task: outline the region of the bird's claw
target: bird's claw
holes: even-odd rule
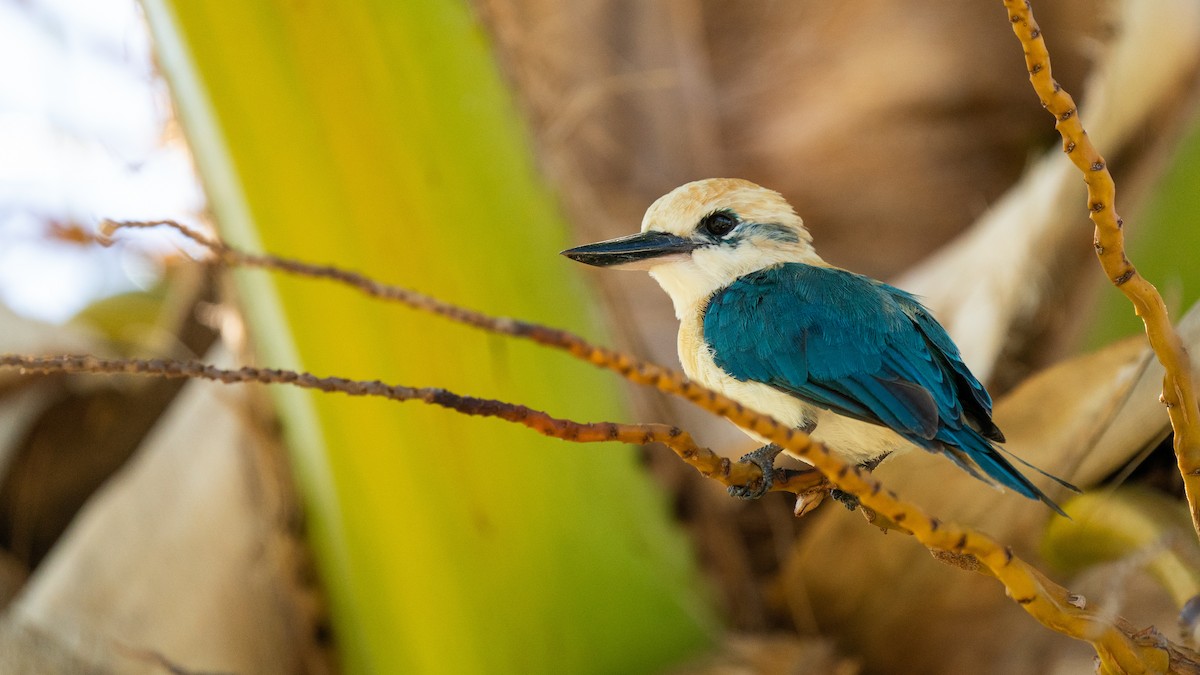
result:
[[[736,498],[747,500],[757,500],[770,491],[774,481],[774,460],[783,451],[780,446],[773,444],[767,444],[739,458],[739,463],[750,463],[759,467],[763,477],[751,485],[732,485],[727,488],[729,494]]]
[[[852,493],[846,492],[836,488],[830,488],[829,493],[830,497],[839,502],[849,510],[854,511],[862,508],[865,515],[868,515],[868,520],[872,521],[874,512],[862,506],[858,497]],[[869,473],[874,471],[891,453],[886,452],[879,456],[860,463],[859,467]]]
[[[829,492],[830,497],[837,501],[851,511],[857,510],[860,506],[860,500],[856,495],[833,487]]]

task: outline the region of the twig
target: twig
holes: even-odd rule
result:
[[[679,394],[758,433],[808,460],[838,488],[857,495],[863,503],[911,534],[942,559],[973,557],[1005,585],[1008,595],[1035,618],[1055,631],[1092,643],[1104,663],[1120,666],[1119,672],[1139,672],[1168,662],[1170,655],[1183,654],[1191,660],[1191,653],[1169,643],[1139,643],[1134,633],[1106,614],[1075,606],[1072,595],[1013,554],[1012,550],[982,534],[959,526],[942,523],[915,506],[906,503],[859,467],[847,464],[805,434],[782,426],[771,418],[748,411],[696,385],[671,379],[667,370],[666,380],[655,379],[656,386]],[[417,388],[332,377],[324,378],[292,371],[251,367],[224,369],[198,362],[161,359],[104,359],[82,355],[40,357],[0,354],[0,368],[12,368],[24,373],[100,373],[199,378],[228,383],[285,384],[356,396],[377,396],[399,401],[418,400],[468,414],[496,417],[520,424],[546,435],[582,442],[621,440],[634,443],[665,442],[692,465],[695,458],[712,453],[697,446],[685,432],[665,425],[582,424],[561,420],[524,406],[464,396],[436,388]],[[742,465],[714,456],[715,466],[733,469]],[[729,485],[729,476],[719,467],[710,476]],[[639,363],[632,373],[663,369]]]
[[[580,443],[613,441],[634,444],[662,443],[704,476],[730,486],[761,480],[761,472],[744,463],[735,463],[696,443],[688,433],[674,426],[659,424],[581,423],[553,417],[544,412],[520,405],[494,400],[460,395],[440,388],[421,388],[336,377],[319,377],[306,372],[247,366],[236,369],[225,369],[200,362],[169,359],[104,359],[88,355],[35,356],[0,354],[0,368],[13,368],[23,373],[74,373],[146,375],[170,378],[189,378],[231,383],[285,384],[330,393],[384,398],[400,402],[417,400],[468,415],[494,417],[525,426],[544,435]],[[801,493],[819,489],[826,484],[816,471],[777,470],[771,490]]]
[[[1012,27],[1022,46],[1031,82],[1044,107],[1056,118],[1055,126],[1062,138],[1064,151],[1083,175],[1087,185],[1089,215],[1095,225],[1094,247],[1104,273],[1133,303],[1136,314],[1142,318],[1150,345],[1165,370],[1162,400],[1166,404],[1174,433],[1174,444],[1195,531],[1200,535],[1200,417],[1188,353],[1170,322],[1165,305],[1156,288],[1139,274],[1125,252],[1122,220],[1115,210],[1115,185],[1106,163],[1087,135],[1073,99],[1052,77],[1048,50],[1027,0],[1004,0]]]
[[[360,274],[327,266],[313,265],[276,256],[244,254],[220,242],[203,237],[172,221],[107,223],[109,233],[124,227],[172,226],[214,252],[223,264],[267,268],[315,278],[331,279],[352,286],[369,295],[398,302],[486,330],[527,339],[568,352],[599,367],[609,369],[630,380],[685,399],[775,443],[816,467],[836,487],[857,496],[863,505],[901,530],[911,534],[943,560],[960,560],[969,555],[1006,586],[1007,594],[1038,621],[1057,632],[1091,643],[1104,664],[1115,672],[1140,672],[1166,666],[1173,653],[1191,654],[1170,644],[1138,642],[1133,632],[1107,614],[1076,606],[1072,601],[1076,597],[1015,555],[1012,550],[980,532],[956,525],[944,524],[915,505],[908,504],[859,467],[846,463],[802,431],[785,427],[772,418],[744,408],[741,404],[689,381],[678,373],[593,344],[571,333],[508,318],[498,318],[456,306],[407,289],[382,284]],[[736,463],[731,468],[744,467],[753,481],[761,476],[757,467]]]

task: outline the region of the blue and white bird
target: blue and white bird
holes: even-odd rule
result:
[[[998,444],[1006,439],[991,419],[992,399],[961,359],[959,351],[944,329],[912,295],[876,280],[828,265],[813,249],[811,234],[782,195],[744,180],[716,178],[688,183],[659,198],[647,211],[638,234],[569,249],[562,253],[573,260],[601,267],[648,270],[670,296],[679,322],[678,353],[687,377],[794,428],[804,429],[851,462],[872,467],[884,458],[914,447],[944,455],[975,477],[1061,509],[1007,460]],[[778,446],[769,445],[743,459],[763,466],[765,479],[759,490],[742,491],[741,496],[757,497],[767,490]]]

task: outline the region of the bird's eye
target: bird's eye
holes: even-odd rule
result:
[[[699,226],[705,232],[717,238],[721,238],[729,234],[738,224],[738,219],[732,214],[727,211],[717,211],[704,216],[701,220]]]

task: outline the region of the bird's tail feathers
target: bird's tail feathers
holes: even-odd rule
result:
[[[1079,491],[1074,486],[1013,455],[999,446],[991,442],[972,430],[967,430],[970,440],[965,448],[945,448],[947,455],[957,464],[965,469],[964,461],[967,457],[988,477],[982,479],[986,482],[1010,488],[1027,498],[1040,500],[1060,515],[1069,518],[1063,509],[1009,462],[1001,452],[1069,489]],[[978,472],[967,469],[973,475],[980,477]]]
[[[1010,458],[1048,478],[1067,489],[1078,494],[1083,491],[1073,484],[1044,470],[1013,453],[1002,446],[994,446],[1005,455]]]
[[[961,469],[969,474],[976,479],[981,481],[1002,492],[1005,484],[988,474],[980,472],[980,466],[973,460],[971,455],[959,448],[947,445],[942,447],[943,453]]]

